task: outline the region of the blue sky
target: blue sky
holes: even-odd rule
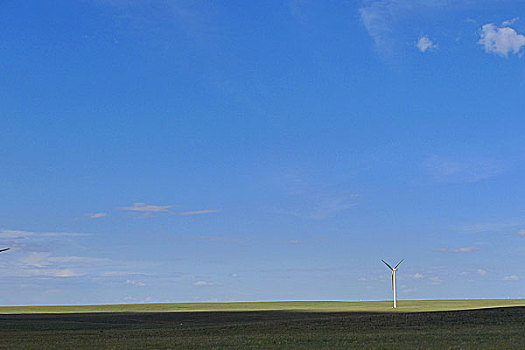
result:
[[[399,299],[524,297],[525,275],[520,267],[525,253],[525,115],[525,5],[519,1],[418,0],[221,2],[80,0],[76,1],[3,1],[0,7],[0,118],[0,244],[13,249],[0,254],[0,300],[3,305],[250,300],[387,300],[391,296],[389,271],[379,261],[405,259],[398,275]]]

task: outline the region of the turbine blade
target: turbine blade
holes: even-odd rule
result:
[[[406,259],[402,259],[395,267],[396,268]]]
[[[392,291],[394,288],[394,273],[392,270],[392,278],[391,276],[392,280]]]
[[[383,260],[381,260],[387,267],[388,265],[388,269],[389,267],[392,271],[394,269],[387,263]]]
[[[0,249],[0,253],[1,252],[11,249],[9,248],[3,248],[5,249]]]

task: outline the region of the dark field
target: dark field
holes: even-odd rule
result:
[[[321,313],[278,311],[234,312],[123,313],[0,315],[0,348],[22,348],[29,349],[62,348],[72,349],[87,348],[99,349],[130,348],[155,349],[178,348],[190,349],[199,348],[264,349],[339,348],[380,348],[397,349],[420,348],[455,349],[503,348],[508,349],[525,348],[525,307],[509,307],[503,308],[461,311],[407,313]]]

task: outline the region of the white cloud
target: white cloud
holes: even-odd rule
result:
[[[519,277],[515,275],[511,275],[509,276],[505,276],[504,279],[506,281],[515,281],[519,280]]]
[[[424,53],[425,52],[428,50],[438,49],[437,48],[437,44],[433,43],[427,36],[424,36],[420,37],[416,45],[419,50]]]
[[[186,216],[191,215],[200,215],[204,214],[215,213],[220,212],[220,210],[199,210],[197,211],[189,211],[178,213],[178,215]]]
[[[101,213],[89,213],[85,214],[85,216],[92,219],[96,219],[106,217],[108,214],[104,212],[99,212]]]
[[[438,249],[439,252],[443,252],[460,253],[468,253],[473,252],[479,250],[479,248],[477,247],[461,247],[459,248],[444,248]]]
[[[233,278],[237,278],[240,276],[236,273],[233,273],[229,275],[231,276],[229,277]]]
[[[517,33],[514,29],[506,26],[498,28],[495,24],[490,23],[482,26],[481,37],[478,43],[484,46],[486,53],[494,53],[504,57],[508,57],[509,53],[518,54],[525,45],[525,36]]]
[[[192,284],[195,286],[200,287],[209,286],[213,285],[212,283],[204,281],[198,281]]]
[[[146,284],[140,281],[132,280],[128,280],[130,279],[126,280],[126,284],[133,285],[131,286],[141,287],[146,286]]]
[[[147,214],[153,213],[166,212],[173,206],[169,205],[165,206],[152,205],[148,205],[144,203],[133,203],[132,206],[125,207],[121,207],[117,208],[120,210],[131,211],[139,212]]]
[[[482,269],[478,269],[477,272],[480,276],[485,276],[487,275],[487,271]]]
[[[417,273],[411,276],[411,277],[415,279],[422,279],[424,277],[421,273]]]
[[[525,236],[525,229],[519,229],[517,232],[518,235],[521,236]]]

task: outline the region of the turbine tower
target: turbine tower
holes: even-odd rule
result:
[[[396,282],[396,275],[397,267],[405,260],[403,259],[393,268],[386,262],[384,260],[380,260],[392,271],[392,280],[393,298],[393,308],[397,308],[397,301]]]

